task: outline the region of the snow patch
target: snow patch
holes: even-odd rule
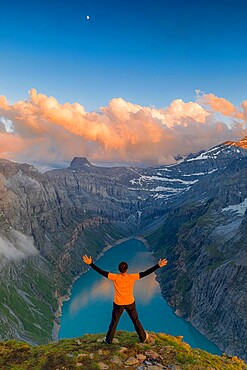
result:
[[[181,175],[184,177],[197,176],[207,175],[212,173],[216,171],[218,171],[218,169],[214,169],[208,172],[195,173],[189,174],[185,174]]]
[[[154,192],[161,192],[165,191],[167,192],[178,193],[182,191],[183,190],[185,189],[178,188],[180,189],[176,188],[177,189],[167,187],[157,186],[156,188],[150,189],[149,190],[149,191]]]
[[[172,172],[172,170],[167,168],[160,168],[157,170],[162,171]]]
[[[217,155],[221,152],[222,149],[220,148],[219,152],[213,153],[216,149],[219,149],[219,147],[215,147],[201,154],[197,157],[185,160],[188,162],[190,161],[201,160],[205,160],[209,158],[210,158],[209,152],[210,153],[211,153],[216,156]]]
[[[167,196],[160,194],[156,193],[158,194],[156,194],[152,197],[157,200],[158,199],[168,198],[167,197]]]
[[[186,174],[181,175],[184,177],[196,176],[199,176],[207,174],[207,172],[200,172],[202,173],[198,173]]]
[[[197,179],[195,180],[188,181],[176,178],[159,177],[157,176],[141,176],[141,179],[140,177],[139,182],[143,181],[144,182],[151,182],[156,181],[171,182],[178,182],[182,184],[189,185],[194,184],[199,181]]]
[[[245,214],[247,207],[247,198],[245,198],[244,201],[239,204],[235,205],[231,205],[222,209],[222,212],[234,212],[238,213],[238,214],[243,216]]]

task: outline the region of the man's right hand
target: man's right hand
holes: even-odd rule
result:
[[[160,259],[158,262],[159,267],[165,267],[163,266],[167,265],[168,262],[167,259]]]
[[[90,256],[89,258],[87,255],[83,255],[82,258],[85,263],[89,265],[92,263],[92,257]]]

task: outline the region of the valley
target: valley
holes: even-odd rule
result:
[[[247,315],[247,264],[246,260],[247,192],[247,139],[237,142],[227,142],[202,153],[192,154],[174,165],[145,168],[125,167],[100,167],[93,165],[85,158],[75,157],[67,169],[52,170],[42,174],[34,166],[12,162],[4,159],[0,160],[0,251],[1,255],[0,270],[1,293],[0,310],[0,339],[20,339],[32,344],[42,344],[52,340],[52,333],[60,299],[67,295],[72,283],[86,270],[81,261],[81,254],[87,253],[97,258],[106,247],[123,238],[136,236],[145,238],[155,259],[167,254],[169,265],[165,272],[157,275],[164,299],[175,309],[176,313],[192,323],[195,327],[227,353],[246,359]]]

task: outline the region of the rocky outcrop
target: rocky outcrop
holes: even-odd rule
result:
[[[184,369],[199,370],[233,369],[240,370],[246,370],[247,366],[242,360],[235,356],[228,356],[224,354],[221,356],[212,355],[199,349],[194,349],[184,342],[182,336],[176,337],[171,336],[161,333],[158,334],[150,333],[150,338],[148,343],[139,343],[137,337],[136,333],[121,332],[117,332],[116,337],[111,345],[106,345],[101,334],[89,334],[82,337],[64,340],[41,347],[33,347],[26,344],[14,341],[0,343],[0,351],[2,355],[0,359],[0,367],[4,369],[8,369],[12,368],[25,370],[33,368],[41,369],[45,368],[54,369],[99,369],[120,370],[128,368],[138,370],[180,370]]]

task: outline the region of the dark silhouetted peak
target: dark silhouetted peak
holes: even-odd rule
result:
[[[196,153],[192,153],[192,152],[187,155],[186,160],[192,159],[200,155],[206,151],[202,150]]]
[[[174,159],[177,161],[179,161],[183,160],[183,156],[180,155],[180,154],[176,156],[174,156]]]
[[[85,169],[85,165],[87,167],[91,167],[92,165],[87,159],[86,157],[74,157],[74,158],[71,163],[69,168],[72,169],[78,170],[83,169]]]

